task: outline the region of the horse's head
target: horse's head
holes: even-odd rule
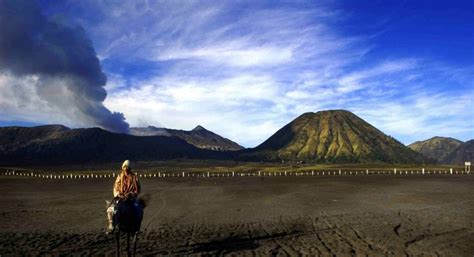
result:
[[[105,203],[106,201],[106,212],[108,213],[112,213],[114,212],[114,208],[115,208],[114,204],[111,204],[111,201],[106,200]]]
[[[108,221],[108,229],[111,230],[112,230],[114,226],[113,222],[114,210],[115,212],[114,207],[115,207],[112,203],[111,205],[111,201],[106,200],[106,210]]]

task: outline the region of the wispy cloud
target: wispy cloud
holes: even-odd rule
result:
[[[419,140],[441,135],[448,136],[470,135],[471,139],[474,135],[472,118],[474,113],[471,108],[474,97],[474,92],[471,91],[466,94],[460,95],[450,95],[445,93],[429,94],[425,92],[421,92],[401,99],[388,99],[378,102],[370,101],[372,108],[368,108],[364,105],[355,106],[353,110],[360,115],[388,134],[395,136],[406,143],[410,143]]]

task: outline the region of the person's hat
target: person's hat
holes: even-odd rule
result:
[[[129,160],[125,160],[122,165],[122,169],[124,169],[126,167],[130,169],[131,169],[130,161]]]

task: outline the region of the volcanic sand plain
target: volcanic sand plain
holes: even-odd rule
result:
[[[149,178],[141,178],[143,193],[151,193],[151,201],[146,209],[138,244],[137,255],[145,256],[310,256],[474,256],[474,175],[432,175],[293,176],[289,177]],[[113,256],[115,252],[115,238],[104,233],[106,223],[105,200],[111,200],[113,178],[53,180],[48,179],[4,177],[0,179],[0,222],[0,256],[42,255],[47,256]]]

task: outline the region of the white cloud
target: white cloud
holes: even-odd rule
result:
[[[199,124],[247,145],[257,144],[259,139],[263,136],[267,136],[276,131],[276,127],[271,120],[278,119],[277,115],[269,106],[273,106],[273,101],[279,98],[279,87],[270,77],[244,75],[215,81],[211,80],[204,81],[182,80],[178,78],[156,78],[149,81],[143,81],[140,86],[111,93],[105,101],[106,106],[127,113],[127,121],[134,125],[142,124],[145,117],[149,124],[162,124],[167,127],[191,129]],[[245,134],[254,134],[254,136],[238,136],[241,131]]]
[[[196,49],[173,49],[163,52],[158,53],[156,60],[159,61],[186,59],[195,58],[205,62],[206,61],[214,62],[217,64],[224,64],[234,66],[245,67],[267,65],[271,66],[278,65],[291,61],[292,57],[292,50],[288,48],[269,47],[261,46],[250,48],[243,46],[232,46],[228,44],[224,44],[227,46],[218,46]]]
[[[367,105],[359,104],[353,108],[354,112],[369,121],[378,128],[388,134],[395,135],[402,141],[407,144],[418,140],[422,140],[436,136],[449,136],[466,140],[474,137],[473,124],[472,119],[474,112],[470,107],[474,98],[474,91],[464,95],[451,95],[446,93],[430,94],[420,92],[401,99],[389,99],[381,101],[371,100],[369,104],[372,108],[367,108]],[[470,138],[464,138],[461,136],[470,134]]]
[[[366,79],[371,79],[378,78],[378,76],[386,75],[415,68],[416,64],[415,60],[409,59],[411,60],[402,60],[392,61],[380,64],[379,66],[364,70],[353,72],[347,75],[342,76],[338,81],[339,85],[337,89],[340,93],[347,93],[361,89],[367,86],[367,84],[364,84]]]

